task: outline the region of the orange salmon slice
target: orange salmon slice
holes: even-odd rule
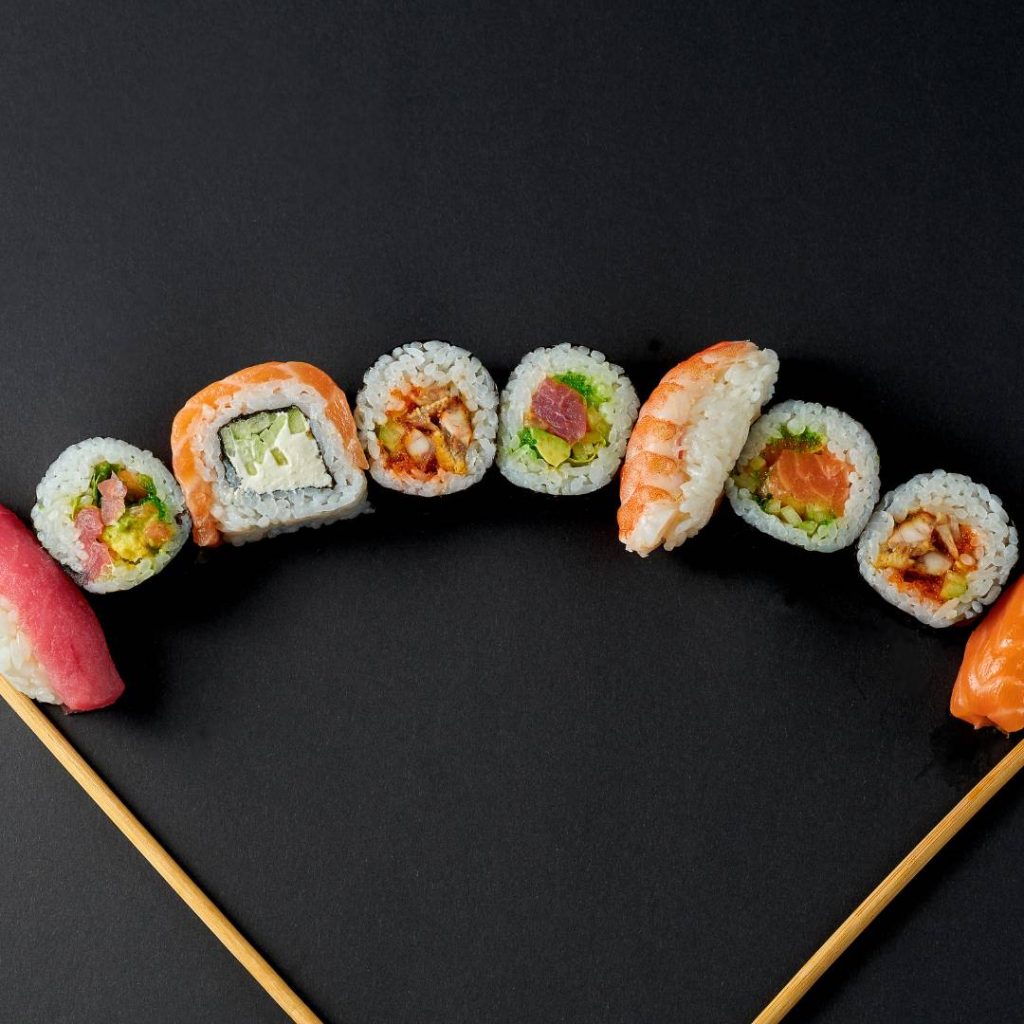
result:
[[[844,460],[835,456],[826,447],[814,452],[788,448],[781,451],[769,470],[766,489],[772,496],[802,512],[809,506],[822,506],[835,516],[842,516],[849,495],[851,466]]]

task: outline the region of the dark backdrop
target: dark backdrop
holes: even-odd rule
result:
[[[625,365],[643,392],[676,360],[717,339],[751,336],[783,357],[778,395],[836,403],[864,421],[880,444],[884,487],[937,466],[974,475],[1024,517],[1019,345],[1023,315],[1020,32],[999,4],[468,3],[7,3],[0,33],[0,305],[3,387],[0,499],[25,515],[45,466],[68,444],[95,434],[121,436],[167,457],[172,413],[201,385],[264,358],[306,359],[325,367],[351,394],[378,354],[406,340],[440,335],[477,352],[501,382],[526,349],[566,339],[598,347]],[[888,607],[859,579],[852,554],[807,555],[745,528],[726,509],[684,550],[639,561],[616,542],[614,490],[564,502],[517,491],[493,473],[469,494],[433,502],[373,492],[376,515],[239,550],[185,551],[162,577],[131,593],[94,600],[129,689],[119,707],[59,724],[298,989],[332,1023],[747,1021],[840,920],[1009,744],[950,721],[945,708],[966,633],[927,631]],[[22,1022],[278,1022],[279,1013],[12,716],[0,713],[0,1020]],[[805,1002],[793,1021],[1015,1022],[1024,998],[1024,788],[1015,784],[950,846]]]

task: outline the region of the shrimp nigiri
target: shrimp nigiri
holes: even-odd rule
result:
[[[707,523],[721,497],[729,473],[738,458],[751,425],[773,393],[779,365],[776,353],[747,341],[722,342],[692,356],[668,372],[642,407],[627,448],[620,483],[619,535],[628,550],[645,556],[662,544],[669,551],[697,533]]]
[[[954,685],[950,705],[951,714],[973,724],[976,728],[994,726],[1008,733],[1024,728],[1024,576],[1002,595],[969,638],[961,667]]]

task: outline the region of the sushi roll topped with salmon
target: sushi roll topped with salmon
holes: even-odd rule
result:
[[[225,540],[238,544],[354,516],[365,509],[367,464],[345,394],[325,372],[309,364],[300,362],[270,362],[244,369],[210,385],[194,395],[176,415],[172,428],[173,466],[193,519],[193,538],[199,546],[214,546]]]
[[[726,486],[731,505],[742,519],[774,538],[814,551],[832,552],[851,545],[862,531],[877,500],[879,488],[879,459],[873,440],[861,424],[841,411],[814,403],[787,400],[770,409],[754,425]]]

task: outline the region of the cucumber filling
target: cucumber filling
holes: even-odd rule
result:
[[[220,428],[219,434],[224,458],[232,469],[239,488],[257,493],[294,490],[306,487],[330,487],[334,483],[326,467],[320,447],[303,412],[294,406],[284,409],[261,412],[236,419]]]

